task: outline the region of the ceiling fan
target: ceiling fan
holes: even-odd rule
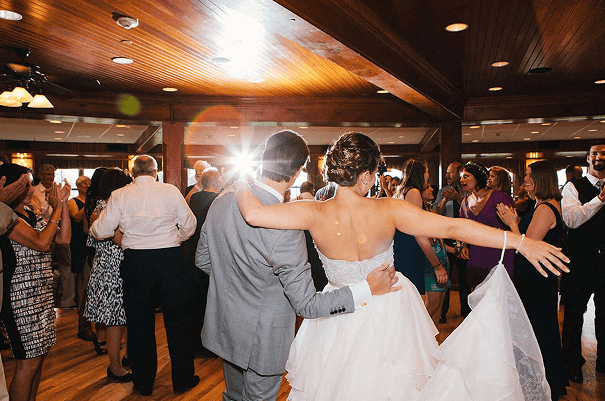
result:
[[[70,97],[73,92],[64,86],[68,86],[74,90],[85,91],[96,90],[100,88],[100,82],[95,79],[67,77],[61,77],[49,76],[41,72],[41,67],[27,62],[27,60],[31,53],[28,49],[20,48],[13,48],[13,50],[20,59],[20,62],[7,62],[4,66],[4,73],[0,75],[0,87],[4,87],[7,90],[0,95],[0,105],[10,107],[18,107],[23,103],[33,102],[28,106],[34,108],[39,107],[46,108],[53,107],[44,95],[52,95],[60,97]],[[29,94],[28,90],[44,97],[47,107],[36,106],[35,97]]]

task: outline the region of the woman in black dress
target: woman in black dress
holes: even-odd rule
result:
[[[559,396],[566,393],[565,387],[568,383],[566,376],[566,369],[562,354],[558,318],[558,281],[556,276],[543,277],[521,254],[515,254],[513,281],[527,313],[542,353],[547,379],[551,389],[552,400],[557,400]],[[551,162],[544,160],[530,164],[526,170],[524,185],[530,197],[536,200],[536,206],[526,212],[520,220],[513,208],[501,204],[497,205],[500,218],[516,233],[524,234],[529,238],[543,241],[557,246],[563,231],[560,202],[561,196],[557,183],[556,169]]]
[[[52,243],[68,244],[71,236],[71,229],[68,209],[66,204],[71,189],[67,182],[63,188],[53,182],[47,199],[53,210],[48,222],[37,216],[28,207],[34,190],[30,169],[14,164],[0,165],[0,176],[6,176],[6,185],[14,182],[20,178],[22,174],[28,174],[30,180],[27,190],[9,206],[19,217],[0,242],[4,272],[2,316],[11,344],[12,352],[17,362],[16,369],[8,391],[12,401],[35,400],[37,392],[44,360],[51,346],[55,344],[55,313],[53,308],[52,273],[50,248]]]

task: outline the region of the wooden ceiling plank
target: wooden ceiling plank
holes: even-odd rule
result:
[[[506,6],[504,12],[499,11],[496,25],[492,29],[494,40],[489,48],[487,57],[483,57],[483,61],[481,70],[486,72],[489,86],[505,86],[503,74],[501,74],[500,68],[495,68],[490,65],[493,63],[502,60],[501,55],[505,46],[509,40],[509,35],[511,31],[512,22],[514,21],[518,11],[517,7],[518,3],[513,0],[505,2]]]
[[[399,37],[381,22],[371,9],[358,0],[344,4],[321,0],[304,1],[300,0],[277,0],[277,2],[311,23],[357,52],[363,53],[366,59],[385,70],[389,75],[394,74],[398,82],[394,90],[375,80],[360,70],[353,70],[356,74],[385,89],[422,110],[439,118],[444,118],[449,115],[453,117],[460,116],[457,110],[462,101],[461,93],[454,87],[436,70]],[[321,55],[338,63],[342,59],[342,55],[332,58],[330,54]],[[403,85],[408,85],[407,96],[398,88]],[[310,47],[311,43],[307,42],[301,43],[299,38],[292,38],[305,47]],[[344,68],[351,69],[354,64],[348,63]],[[341,24],[342,19],[349,22],[345,25]],[[418,93],[413,95],[410,90]]]
[[[568,61],[564,63],[565,70],[574,71],[578,69],[583,69],[582,61],[582,57],[587,54],[591,54],[591,49],[596,49],[593,51],[601,52],[603,47],[602,45],[605,44],[605,26],[603,26],[602,22],[605,17],[605,4],[599,3],[600,7],[593,10],[593,12],[589,13],[589,19],[582,25],[583,29],[583,35],[579,36],[575,41],[573,49],[570,49]],[[600,59],[602,62],[603,58]],[[601,45],[600,47],[597,43]]]

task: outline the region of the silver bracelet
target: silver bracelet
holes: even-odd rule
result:
[[[521,239],[515,251],[515,254],[518,254],[521,246],[524,240],[525,236],[525,234],[522,234],[521,237]]]

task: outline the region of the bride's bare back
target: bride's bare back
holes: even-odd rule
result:
[[[308,228],[317,247],[326,257],[336,260],[359,261],[369,259],[385,251],[390,247],[395,231],[392,220],[385,211],[386,203],[378,199],[363,197],[355,193],[349,188],[341,187],[334,198],[324,202],[317,202],[314,207],[309,209],[313,214],[312,218],[313,224]]]

